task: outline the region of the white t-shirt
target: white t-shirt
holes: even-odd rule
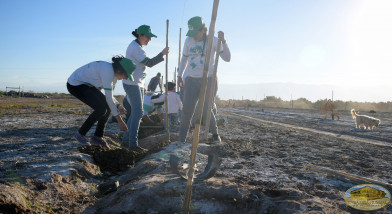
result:
[[[144,62],[147,58],[146,53],[141,45],[135,40],[131,42],[126,51],[126,58],[130,59],[135,63],[136,67],[136,68],[133,73],[134,82],[128,79],[124,80],[123,79],[123,83],[129,85],[139,85],[139,87],[143,87],[144,88],[146,73],[145,74],[146,66],[141,62]]]
[[[178,113],[181,109],[182,111],[182,103],[179,95],[175,92],[169,91],[168,94],[168,113]],[[158,98],[154,99],[151,100],[152,103],[157,103],[164,102],[165,100],[165,96],[164,94]]]
[[[118,102],[114,97],[112,92],[118,79],[115,78],[112,63],[101,61],[96,61],[85,65],[81,67],[74,71],[68,79],[68,83],[71,85],[76,86],[84,84],[93,87],[95,87],[100,90],[103,89],[105,90],[105,95],[106,101],[110,107],[111,113],[115,116],[119,114],[116,104],[118,104]]]
[[[195,78],[202,78],[203,74],[205,57],[207,50],[207,41],[203,40],[196,42],[193,37],[187,37],[184,44],[183,53],[181,60],[178,77],[179,76],[183,77],[183,82],[187,76]],[[214,36],[210,59],[208,76],[212,76],[215,60],[215,54],[217,50],[218,38]],[[228,47],[227,43],[221,45],[220,56],[224,61],[230,61],[231,55],[230,51]],[[204,54],[202,57],[203,49],[204,45]]]

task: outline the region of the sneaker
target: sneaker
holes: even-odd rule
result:
[[[134,146],[130,148],[130,150],[138,153],[146,153],[148,150],[139,146]]]
[[[106,148],[110,149],[110,147],[108,143],[103,139],[100,137],[93,136],[91,139],[94,143],[99,144],[105,147]]]
[[[76,132],[74,136],[74,137],[80,144],[85,145],[91,145],[87,140],[85,137],[86,136],[81,135],[79,132]]]
[[[217,134],[213,134],[213,142],[216,143],[220,143],[221,141],[221,139],[219,135]]]

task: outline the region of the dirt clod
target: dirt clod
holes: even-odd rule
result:
[[[1,188],[0,197],[0,213],[32,213],[28,208],[25,200],[25,196],[23,192],[22,192],[17,188],[2,184],[0,184],[0,190]]]
[[[79,148],[80,152],[88,154],[92,156],[95,162],[100,168],[103,171],[109,171],[113,173],[117,173],[118,172],[126,169],[134,165],[135,161],[136,153],[127,149],[118,148],[112,149],[107,149],[102,146],[98,145],[92,145],[90,146],[84,146]]]

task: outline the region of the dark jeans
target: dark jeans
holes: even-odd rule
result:
[[[67,83],[67,88],[70,94],[71,94],[89,106],[94,110],[83,124],[79,130],[79,133],[84,136],[90,130],[94,123],[98,121],[96,128],[95,134],[94,135],[98,137],[103,137],[104,131],[109,117],[111,112],[106,100],[105,96],[96,88],[85,85],[73,86]]]

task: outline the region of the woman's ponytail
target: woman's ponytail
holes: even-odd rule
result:
[[[122,60],[121,59],[125,58],[124,57],[120,55],[115,55],[117,56],[112,57],[112,62],[114,63],[118,63]]]
[[[133,32],[132,30],[132,35],[136,37],[137,39],[139,34],[137,34],[137,29],[136,28]]]
[[[125,71],[121,65],[120,62],[120,61],[125,58],[121,55],[117,55],[113,57],[112,58],[112,66],[115,73],[125,73]]]

